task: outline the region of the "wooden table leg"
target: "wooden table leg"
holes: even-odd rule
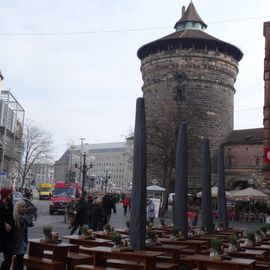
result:
[[[94,266],[106,267],[106,259],[104,255],[100,253],[94,253],[93,262]]]
[[[152,270],[156,269],[156,258],[154,258],[146,257],[144,261],[144,270]]]

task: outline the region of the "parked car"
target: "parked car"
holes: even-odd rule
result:
[[[23,196],[20,192],[14,192],[13,195],[13,205],[14,205],[20,200],[24,200],[26,204],[27,212],[26,211],[27,217],[28,226],[34,226],[34,221],[36,221],[37,217],[37,207],[28,199],[24,197]]]

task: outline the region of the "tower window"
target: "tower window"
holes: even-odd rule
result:
[[[176,91],[176,100],[179,105],[181,102],[185,100],[182,89],[180,88],[179,87]]]

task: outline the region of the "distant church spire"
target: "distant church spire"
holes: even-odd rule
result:
[[[199,15],[192,1],[192,0],[191,1],[186,11],[184,5],[182,8],[182,16],[180,20],[176,22],[175,27],[176,31],[182,31],[187,29],[196,30],[205,30],[207,26],[203,21]]]

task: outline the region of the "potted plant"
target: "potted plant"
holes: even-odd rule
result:
[[[111,228],[112,229],[110,224],[105,224],[104,227],[104,232],[107,233],[111,232]]]
[[[160,219],[160,224],[163,229],[166,225],[166,223],[164,219]]]
[[[230,235],[228,238],[229,246],[229,250],[235,252],[233,251],[237,251],[238,247],[237,246],[238,242],[237,241],[237,237],[234,235]]]
[[[222,244],[222,240],[220,238],[216,238],[211,240],[211,249],[212,247],[210,254],[210,258],[213,259],[220,260],[221,258],[222,249],[221,251]]]
[[[114,245],[113,247],[115,248],[119,248],[121,247],[122,239],[121,235],[119,233],[115,232],[113,232],[111,237],[111,241],[112,241]]]
[[[246,246],[253,246],[253,245],[255,241],[255,233],[252,231],[248,231],[247,233],[247,237],[248,241],[246,241]]]
[[[156,236],[155,232],[151,230],[147,230],[146,234],[147,238],[147,243],[149,244],[153,244],[156,240]]]
[[[173,229],[172,227],[171,234],[171,238],[175,240],[178,238],[179,238],[180,234],[180,230],[174,227]]]
[[[45,240],[52,240],[52,226],[49,226],[47,225],[43,227],[43,232]]]
[[[217,231],[222,231],[224,228],[225,227],[223,222],[220,222],[217,227]]]
[[[127,231],[128,233],[130,226],[130,221],[128,220],[126,220],[126,226],[125,231]]]
[[[91,236],[92,234],[92,230],[87,227],[89,226],[83,226],[82,228],[82,232],[84,236]]]
[[[255,231],[255,241],[256,243],[260,243],[262,241],[261,230],[260,231],[259,229]]]
[[[266,237],[268,229],[268,225],[266,224],[264,225],[260,228],[261,232],[262,239],[264,239]]]
[[[201,229],[200,234],[203,235],[206,233],[206,227],[205,226],[201,226]]]

